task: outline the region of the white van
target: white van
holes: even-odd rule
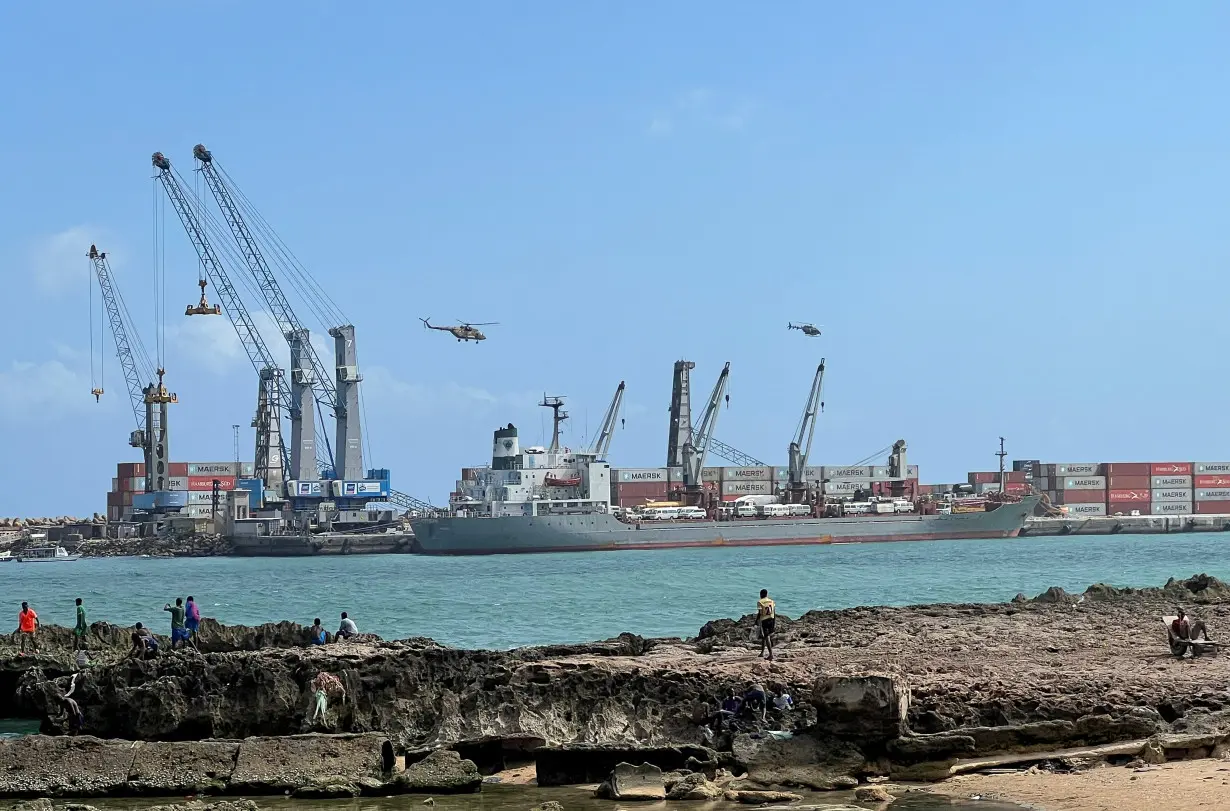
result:
[[[788,506],[789,510],[788,514],[792,516],[810,516],[812,513],[812,507],[808,504],[791,504],[786,506]]]
[[[746,502],[739,502],[735,508],[735,516],[741,518],[751,518],[756,517],[757,513],[756,506]]]
[[[781,504],[763,504],[756,507],[757,515],[761,517],[784,517],[789,515],[789,505]]]
[[[892,501],[894,512],[899,514],[904,513],[912,513],[914,510],[914,503],[906,499],[899,498]]]
[[[871,511],[871,504],[868,502],[846,502],[844,505],[844,511],[846,515],[856,516],[859,515],[868,515]]]
[[[687,507],[679,508],[678,517],[682,519],[691,520],[703,520],[708,517],[706,511],[698,506]]]

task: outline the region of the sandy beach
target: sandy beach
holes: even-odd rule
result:
[[[1199,808],[1224,808],[1230,805],[1230,760],[1204,759],[1137,768],[1105,766],[1070,774],[1059,774],[1026,771],[1014,774],[974,775],[955,778],[933,787],[932,792],[958,799],[978,798],[1018,803],[1049,811],[1186,811]]]

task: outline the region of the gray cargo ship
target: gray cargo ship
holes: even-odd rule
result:
[[[1029,496],[1020,502],[989,505],[986,511],[935,515],[872,515],[840,518],[772,517],[722,520],[687,518],[664,520],[639,520],[635,515],[615,516],[610,501],[611,468],[592,451],[572,452],[558,447],[519,449],[514,427],[496,430],[492,466],[475,471],[472,485],[454,495],[449,516],[410,519],[414,535],[412,550],[420,554],[463,555],[697,547],[793,545],[947,539],[1010,538],[1018,535],[1040,500]]]

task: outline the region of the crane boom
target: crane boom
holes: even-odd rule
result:
[[[755,466],[764,467],[766,463],[715,438],[710,438],[710,449],[716,456],[743,467],[751,467]]]
[[[683,475],[685,489],[692,489],[701,485],[701,473],[712,434],[716,426],[721,403],[729,376],[730,363],[727,361],[707,402],[700,422],[689,441],[685,443],[683,450]]]
[[[795,437],[788,447],[789,469],[789,484],[792,489],[802,488],[804,484],[804,472],[813,442],[817,415],[821,403],[822,387],[826,361],[822,358],[815,374],[809,394]]]
[[[160,181],[201,261],[202,265],[235,329],[245,352],[259,375],[265,369],[277,369],[278,365],[257,329],[251,316],[222,265],[218,260],[206,233],[184,191],[182,183],[172,168],[169,160],[160,151],[152,155],[152,162],[157,172],[156,178]],[[287,384],[282,376],[277,376],[280,401],[290,409],[292,420],[297,418]],[[283,453],[284,471],[289,478],[289,461]]]
[[[622,401],[625,388],[625,382],[621,381],[603,420],[598,436],[589,451],[598,459],[605,459],[608,453]]]
[[[135,419],[137,431],[144,433],[146,426],[145,401],[142,380],[142,371],[151,383],[153,378],[153,369],[138,370],[128,335],[127,328],[114,285],[113,277],[105,252],[99,252],[95,245],[91,245],[87,255],[91,260],[98,282],[124,377]]]
[[[332,372],[326,369],[312,341],[303,339],[307,332],[293,309],[260,249],[259,245],[214,162],[212,153],[199,143],[194,147],[193,155],[200,164],[200,169],[242,253],[259,290],[284,337],[306,363],[313,374],[302,376],[308,379],[317,405],[322,409],[337,409],[337,394]],[[325,435],[325,448],[332,468],[333,456],[332,447]]]

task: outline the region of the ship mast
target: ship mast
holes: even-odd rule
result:
[[[539,405],[545,408],[550,408],[553,412],[553,429],[552,440],[549,449],[549,453],[558,453],[560,449],[559,441],[561,424],[569,417],[568,413],[562,410],[564,403],[562,396],[549,396],[544,394],[543,400]]]

